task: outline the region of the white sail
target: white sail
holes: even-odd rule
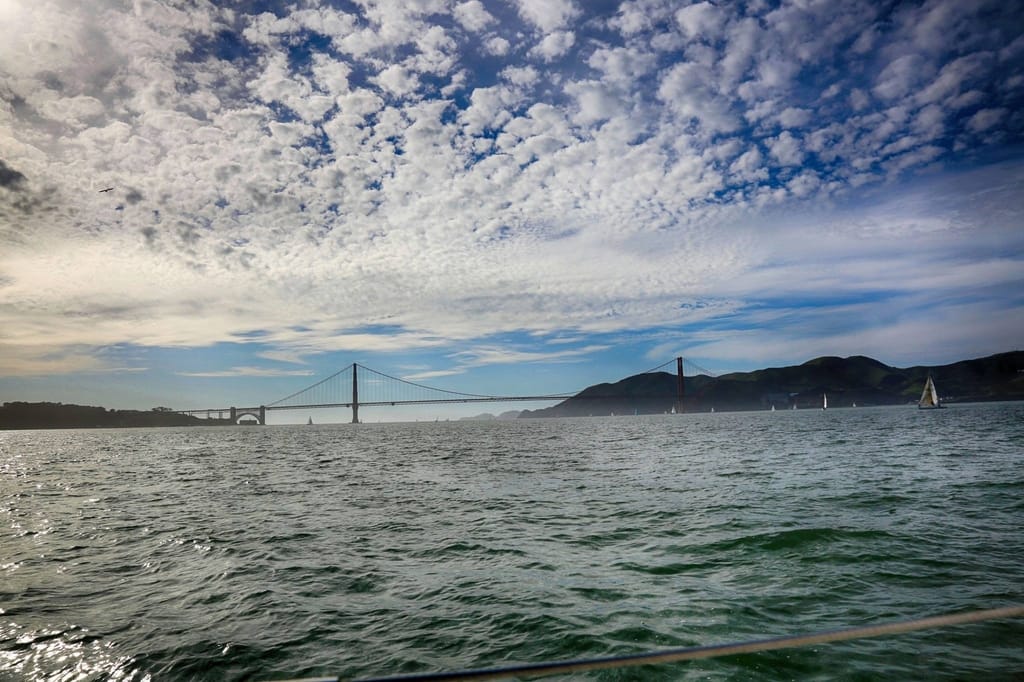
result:
[[[921,397],[918,404],[919,408],[925,409],[941,407],[935,384],[930,374],[929,374],[926,381]]]
[[[828,407],[827,399],[827,395],[823,393],[823,402],[822,409],[827,409]]]

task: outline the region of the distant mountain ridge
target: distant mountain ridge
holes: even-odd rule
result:
[[[941,366],[918,366],[900,369],[865,356],[838,357],[830,356],[816,358],[799,365],[725,374],[717,377],[703,375],[685,378],[684,411],[695,412],[769,409],[820,408],[825,394],[830,407],[907,404],[918,400],[927,376],[931,372],[944,402],[1024,400],[1024,351],[1013,351]],[[671,411],[676,401],[676,376],[665,371],[631,376],[620,381],[595,385],[552,407],[522,412],[520,418],[629,414],[659,414]]]

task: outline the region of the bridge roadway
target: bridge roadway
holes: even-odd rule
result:
[[[460,398],[432,399],[385,401],[359,401],[355,404],[360,407],[379,406],[390,406],[424,404],[496,402],[563,400],[572,397],[572,393],[565,395],[525,396],[507,396]],[[317,404],[286,406],[267,406],[265,410],[283,410],[352,407],[354,402],[345,403]]]
[[[563,395],[470,397],[458,398],[415,399],[387,401],[356,401],[291,405],[278,405],[247,407],[237,407],[179,410],[177,413],[193,416],[205,415],[209,420],[215,414],[222,420],[227,413],[229,421],[236,422],[241,416],[252,416],[263,426],[266,422],[265,412],[275,410],[299,410],[341,408],[349,408],[410,405],[494,402],[543,401],[563,400],[572,397],[572,393]]]

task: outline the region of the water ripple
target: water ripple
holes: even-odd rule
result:
[[[710,644],[1024,601],[1024,471],[1024,421],[1015,405],[955,406],[923,424],[916,410],[872,409],[517,422],[116,431],[0,432],[0,679],[268,679],[327,674],[366,676],[637,652],[651,648]],[[611,680],[966,679],[1008,679],[1024,671],[1024,624],[1005,621],[911,636],[672,666],[601,672],[574,678]]]

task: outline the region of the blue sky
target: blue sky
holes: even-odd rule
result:
[[[477,393],[558,393],[636,373],[681,354],[716,372],[793,364],[821,355],[868,355],[892,365],[939,364],[1018,348],[1024,333],[1024,154],[1024,15],[1004,2],[706,2],[530,0],[484,1],[223,2],[0,0],[0,382],[0,399],[76,402],[127,408],[186,407],[271,401],[353,362],[423,383]]]

